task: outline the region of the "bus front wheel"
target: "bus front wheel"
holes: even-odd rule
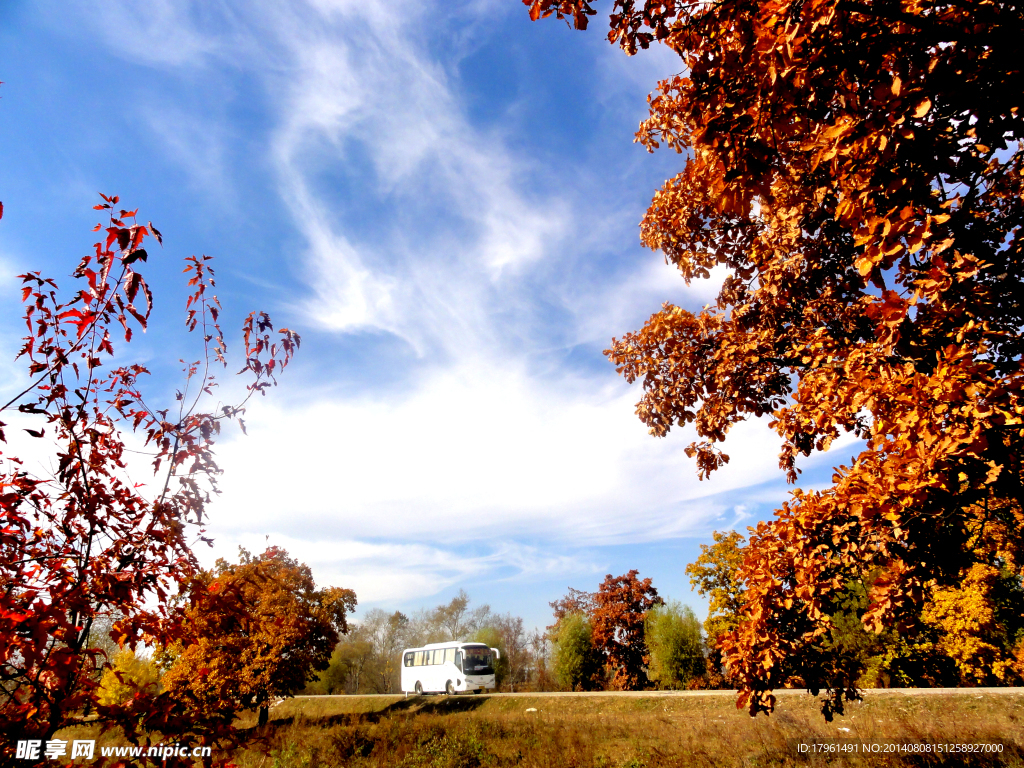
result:
[[[455,692],[454,686],[451,680],[447,680],[445,688],[446,692],[449,696],[455,695],[456,691]]]
[[[420,681],[417,681],[414,688],[417,695],[422,695],[423,693],[423,689],[422,685]]]

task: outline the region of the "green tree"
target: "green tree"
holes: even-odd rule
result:
[[[683,689],[690,680],[705,674],[706,667],[700,623],[691,608],[676,601],[671,601],[665,604],[653,606],[646,614],[646,641],[649,657],[648,678],[662,689]]]
[[[505,640],[499,628],[492,625],[488,625],[478,629],[470,636],[469,641],[482,643],[499,651],[500,657],[494,661],[495,682],[496,690],[500,690],[509,677],[509,666],[508,655]]]
[[[351,628],[335,647],[327,668],[319,673],[316,679],[307,686],[303,693],[317,695],[355,694],[374,691],[375,673],[373,661],[373,645],[367,638],[367,633],[363,627],[358,625]]]
[[[572,612],[564,615],[554,627],[551,634],[552,644],[552,664],[554,678],[560,687],[567,690],[592,690],[599,687],[599,677],[602,666],[601,657],[593,642],[593,633],[591,623],[587,615],[579,612]]]

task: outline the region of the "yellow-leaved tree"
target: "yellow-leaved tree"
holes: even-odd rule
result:
[[[115,655],[111,666],[104,670],[101,679],[97,699],[99,704],[105,706],[123,705],[137,693],[156,694],[160,687],[160,670],[151,658],[137,655],[131,648],[123,648]]]
[[[999,582],[1000,572],[995,567],[978,562],[968,570],[966,577],[960,585],[935,588],[922,611],[922,620],[939,630],[936,648],[954,661],[962,683],[969,685],[982,685],[1017,681],[1024,678],[1024,659],[1006,654],[1004,649],[1013,645],[1012,639],[1005,636],[1006,629],[998,622],[993,598]]]

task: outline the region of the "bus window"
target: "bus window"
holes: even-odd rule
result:
[[[482,647],[468,647],[463,649],[464,656],[463,669],[464,673],[468,675],[490,675],[495,673],[492,664],[492,656],[490,648]]]
[[[449,648],[445,650],[444,663],[453,663],[455,658],[455,648]]]
[[[433,653],[433,663],[436,665],[442,664],[444,660],[444,649],[435,649]]]
[[[414,655],[414,666],[422,666],[424,662],[423,661],[424,651],[416,651]]]
[[[462,651],[456,651],[455,656],[455,665],[459,671],[462,671],[463,667],[462,659],[463,661]]]
[[[405,654],[404,659],[404,665],[407,667],[413,665],[414,654],[411,652]]]

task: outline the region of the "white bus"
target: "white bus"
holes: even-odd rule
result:
[[[403,692],[420,694],[444,692],[453,695],[461,691],[472,691],[479,693],[486,689],[495,689],[494,660],[501,657],[499,651],[482,643],[460,642],[444,642],[404,650],[401,659],[401,687]]]

